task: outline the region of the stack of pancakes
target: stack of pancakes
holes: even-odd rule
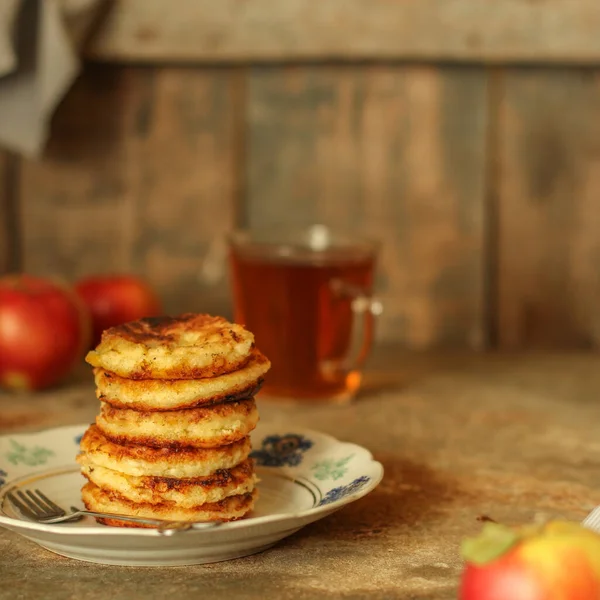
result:
[[[89,510],[172,520],[201,521],[240,519],[252,510],[257,493],[249,435],[259,420],[254,398],[271,363],[254,347],[254,336],[241,326],[210,315],[185,314],[175,318],[166,317],[143,319],[106,330],[97,348],[87,354],[86,360],[93,366],[101,412],[82,438],[77,460],[87,481],[82,490],[83,502]],[[133,526],[117,519],[101,519],[106,525]]]

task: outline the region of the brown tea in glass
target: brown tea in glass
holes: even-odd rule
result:
[[[371,346],[375,316],[381,312],[381,304],[371,297],[376,259],[376,245],[371,242],[342,236],[319,224],[303,230],[273,230],[235,232],[230,239],[230,261],[234,300],[234,319],[254,333],[257,346],[271,360],[272,366],[261,394],[284,399],[346,401],[352,398],[360,386],[362,366]]]

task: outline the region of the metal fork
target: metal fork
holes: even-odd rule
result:
[[[159,534],[168,535],[192,529],[206,529],[218,526],[222,522],[205,522],[201,523],[181,521],[173,521],[110,513],[104,513],[79,509],[71,505],[69,513],[51,500],[50,500],[40,489],[23,491],[19,490],[15,492],[11,491],[5,495],[22,514],[30,519],[43,524],[55,524],[80,520],[84,515],[102,518],[109,518],[155,526]]]
[[[600,533],[600,507],[596,507],[582,522],[582,526],[583,526],[597,533]]]

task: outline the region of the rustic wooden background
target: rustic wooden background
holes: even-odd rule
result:
[[[87,45],[85,70],[56,112],[46,153],[40,160],[25,160],[6,152],[0,158],[0,271],[22,270],[71,278],[95,272],[132,271],[146,276],[158,286],[169,310],[205,310],[230,314],[228,282],[219,269],[223,234],[234,226],[314,221],[363,229],[383,241],[377,289],[386,304],[379,339],[398,341],[412,348],[594,348],[600,343],[600,7],[598,0],[319,0],[122,0],[116,3]]]

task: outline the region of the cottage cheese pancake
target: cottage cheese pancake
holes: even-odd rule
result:
[[[263,377],[270,368],[270,361],[255,348],[252,352],[248,363],[240,369],[220,376],[191,380],[175,380],[127,379],[100,368],[94,368],[95,381],[97,388],[96,393],[99,399],[117,407],[145,411],[174,410],[252,397],[258,392],[262,384]]]
[[[105,436],[117,443],[134,444],[160,448],[166,446],[174,448],[184,447],[211,448],[232,443],[246,437],[257,425],[260,416],[253,398],[245,400],[219,404],[206,407],[186,409],[177,411],[140,411],[116,408],[107,403],[101,403],[101,410],[96,419],[96,424]]]
[[[248,459],[232,469],[226,470],[219,470],[207,477],[188,479],[178,479],[155,477],[136,477],[101,467],[89,465],[83,465],[81,471],[86,478],[103,490],[110,493],[116,493],[129,501],[153,504],[173,503],[182,508],[188,508],[197,506],[201,504],[218,502],[229,496],[251,493],[255,486],[256,479],[252,460]]]
[[[219,376],[239,369],[249,362],[254,343],[254,336],[240,325],[231,323],[224,318],[201,314],[184,314],[175,318],[167,317],[147,318],[114,327],[103,332],[100,344],[85,357],[88,363],[129,379],[194,379]]]
[[[153,504],[132,502],[115,493],[106,492],[89,481],[82,487],[82,499],[87,509],[92,511],[118,513],[134,516],[182,521],[229,521],[239,519],[248,514],[253,508],[257,493],[256,489],[252,493],[230,496],[218,502],[203,504],[193,507],[185,508],[172,503]],[[129,527],[140,527],[141,524],[127,523],[114,519],[100,519],[101,522],[107,525]]]
[[[205,477],[221,469],[231,469],[248,458],[251,450],[251,443],[249,437],[219,448],[153,448],[139,445],[120,445],[107,439],[96,425],[91,425],[86,431],[80,443],[81,452],[77,457],[77,462],[82,465],[100,466],[129,475],[175,478],[188,478]]]

